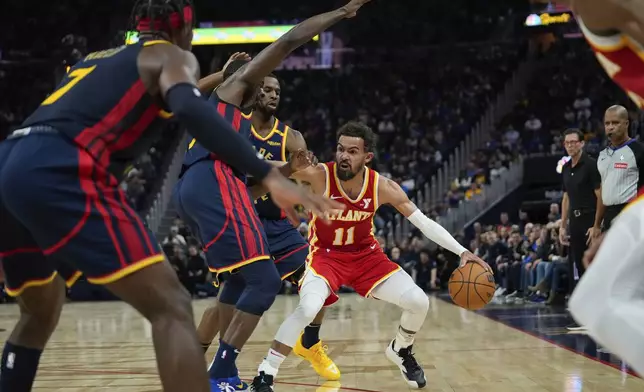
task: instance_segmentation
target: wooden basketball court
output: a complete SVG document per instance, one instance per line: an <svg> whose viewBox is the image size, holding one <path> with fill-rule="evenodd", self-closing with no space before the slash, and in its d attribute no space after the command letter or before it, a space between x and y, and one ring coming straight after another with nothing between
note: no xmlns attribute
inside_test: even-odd
<svg viewBox="0 0 644 392"><path fill-rule="evenodd" d="M603 392L644 390L644 381L475 313L466 311L432 296L430 312L424 328L416 340L415 352L426 373L429 385L423 390L441 392ZM60 325L43 357L34 391L82 392L107 390L123 392L138 391L160 391L151 342L151 331L148 323L123 303L73 303L66 306ZM345 295L337 305L329 311L321 333L332 357L343 373L340 385L321 381L307 363L294 356L289 357L283 365L275 391L308 391L329 392L344 391L387 392L408 390L397 368L388 362L384 355L385 348L392 338L398 325L400 312L392 305L372 300L365 300L353 295ZM297 296L280 296L271 311L267 313L239 358L239 371L244 379L252 378L282 320L297 304ZM5 339L17 318L17 306L4 304L0 309L0 328L6 329L2 334ZM198 319L208 302L195 301L195 314ZM216 349L212 347L208 360Z"/></svg>

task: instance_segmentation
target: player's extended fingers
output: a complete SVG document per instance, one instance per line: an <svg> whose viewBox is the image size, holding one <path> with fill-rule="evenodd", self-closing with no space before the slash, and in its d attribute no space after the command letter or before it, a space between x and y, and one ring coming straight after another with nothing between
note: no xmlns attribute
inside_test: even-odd
<svg viewBox="0 0 644 392"><path fill-rule="evenodd" d="M316 166L318 162L318 159L312 151L308 151L307 154L308 158L311 163L311 165Z"/></svg>
<svg viewBox="0 0 644 392"><path fill-rule="evenodd" d="M324 222L328 224L330 222L328 213L334 210L345 210L345 205L336 201L320 196L311 194L308 199L308 203L310 203L310 210Z"/></svg>

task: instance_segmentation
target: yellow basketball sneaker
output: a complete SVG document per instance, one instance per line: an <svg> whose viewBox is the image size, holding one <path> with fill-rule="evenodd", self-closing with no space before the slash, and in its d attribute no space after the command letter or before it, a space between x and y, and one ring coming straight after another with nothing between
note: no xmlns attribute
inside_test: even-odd
<svg viewBox="0 0 644 392"><path fill-rule="evenodd" d="M316 389L316 392L339 392L341 387L341 383L337 381L326 381Z"/></svg>
<svg viewBox="0 0 644 392"><path fill-rule="evenodd" d="M295 354L308 361L319 376L327 380L334 381L340 379L341 374L339 369L327 354L328 346L322 346L322 342L320 341L310 348L308 349L302 345L302 336L301 334L293 350Z"/></svg>

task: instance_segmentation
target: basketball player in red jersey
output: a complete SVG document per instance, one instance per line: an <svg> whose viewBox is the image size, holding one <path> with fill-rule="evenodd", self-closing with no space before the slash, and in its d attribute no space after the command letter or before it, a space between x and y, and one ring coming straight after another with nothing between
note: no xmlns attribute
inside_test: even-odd
<svg viewBox="0 0 644 392"><path fill-rule="evenodd" d="M644 343L644 312L643 301L644 269L642 265L642 247L644 240L642 225L644 218L644 198L640 196L626 207L614 221L607 233L593 241L584 258L586 264L592 263L580 280L569 302L569 308L575 320L586 328L589 335L611 352L619 356L639 374L644 376L644 352L640 349ZM570 5L586 38L606 72L629 96L640 108L644 108L644 6L644 0L566 0L566 4Z"/></svg>
<svg viewBox="0 0 644 392"><path fill-rule="evenodd" d="M65 297L64 282L58 275L57 261L69 262L91 282L101 284L132 306L150 321L161 381L166 392L210 391L201 350L197 340L190 299L151 233L128 202L119 187L125 167L150 147L160 134L159 127L169 117L161 112L165 106L205 146L242 171L250 173L272 189L273 200L287 207L303 201L319 211L327 211L332 203L302 190L257 157L248 140L239 135L202 98L196 86L199 70L197 61L190 52L193 23L193 7L183 0L142 0L135 4L133 13L140 42L89 54L75 65L57 88L16 131L0 144L0 247L7 292L17 298L21 317L4 346L0 367L0 391L23 392L31 391L42 351L57 324Z"/></svg>
<svg viewBox="0 0 644 392"><path fill-rule="evenodd" d="M411 277L396 264L389 260L381 248L373 233L373 217L380 205L389 204L401 213L428 238L461 257L462 263L477 262L489 270L489 266L464 248L441 226L424 215L410 200L397 183L381 176L367 166L374 156L375 136L370 128L361 123L350 122L339 129L335 162L320 164L293 173L290 177L309 183L314 193L339 201L345 205L345 211L336 211L327 217L332 222L329 226L320 222L320 217L313 214L309 229L310 253L306 272L301 282L299 306L281 326L271 348L285 355L267 357L258 368L259 377L270 387L284 358L296 344L299 334L323 308L338 301L337 291L341 285L352 286L358 294L392 303L404 309L396 338L386 347L386 357L398 366L408 386L412 388L423 388L426 384L424 372L416 360L412 351L414 337L424 323L429 304L427 296L414 282ZM258 389L263 392L271 389Z"/></svg>

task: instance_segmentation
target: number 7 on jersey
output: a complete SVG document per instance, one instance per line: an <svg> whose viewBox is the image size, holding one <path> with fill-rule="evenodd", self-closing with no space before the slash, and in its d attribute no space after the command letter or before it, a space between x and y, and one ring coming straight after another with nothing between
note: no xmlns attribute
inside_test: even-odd
<svg viewBox="0 0 644 392"><path fill-rule="evenodd" d="M86 68L80 68L71 72L66 76L70 79L69 82L64 85L51 94L48 98L43 101L41 105L48 105L52 104L62 97L65 94L75 85L92 72L96 68L96 64L94 66Z"/></svg>

